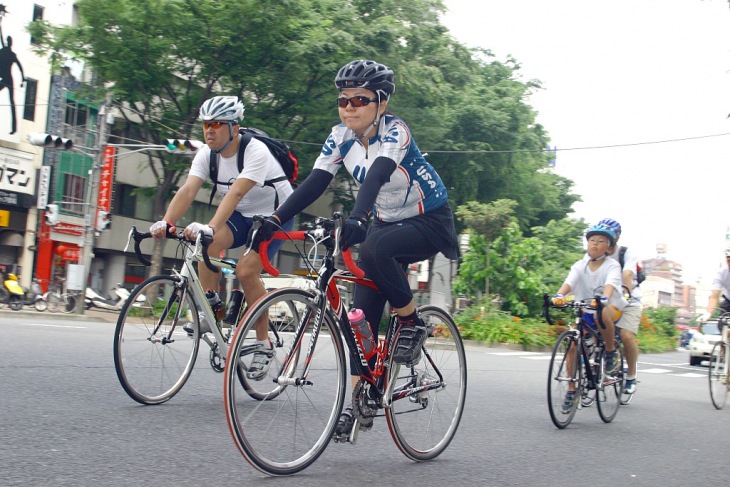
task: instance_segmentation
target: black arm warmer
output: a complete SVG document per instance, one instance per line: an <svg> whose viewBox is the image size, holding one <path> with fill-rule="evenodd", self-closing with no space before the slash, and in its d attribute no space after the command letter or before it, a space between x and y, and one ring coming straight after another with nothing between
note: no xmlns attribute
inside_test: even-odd
<svg viewBox="0 0 730 487"><path fill-rule="evenodd" d="M395 170L397 166L393 160L387 157L379 156L375 160L367 173L364 181L359 190L354 207L349 217L351 217L366 221L369 213L382 186L390 180L390 176Z"/></svg>
<svg viewBox="0 0 730 487"><path fill-rule="evenodd" d="M313 169L309 176L305 179L284 203L275 211L274 215L278 217L282 223L286 223L316 200L317 200L326 189L333 178L333 174L320 169Z"/></svg>

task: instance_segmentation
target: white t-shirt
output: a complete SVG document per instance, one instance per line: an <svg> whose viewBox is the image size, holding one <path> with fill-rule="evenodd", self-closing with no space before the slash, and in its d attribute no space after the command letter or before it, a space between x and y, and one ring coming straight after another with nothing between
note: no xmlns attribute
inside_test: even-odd
<svg viewBox="0 0 730 487"><path fill-rule="evenodd" d="M602 287L604 290L606 286L611 286L615 289L609 300L609 304L614 305L617 309L622 310L626 307L627 302L623 297L621 275L621 268L617 261L609 258L602 259L600 267L594 271L589 268L589 260L584 258L574 264L564 282L566 284L570 286L570 294L574 294L575 300L583 300L592 298L596 294L603 294Z"/></svg>
<svg viewBox="0 0 730 487"><path fill-rule="evenodd" d="M252 217L256 215L270 216L275 210L275 191L278 192L280 205L290 196L293 190L290 183L286 180L274 183L274 188L264 185L265 181L285 176L284 171L263 142L251 137L244 153L244 168L239 174L237 163L237 153L230 157L223 157L218 154L218 181L233 183L236 179L246 178L257 184L243 196L236 208L244 217ZM196 155L193 160L189 175L196 176L206 181L210 179L210 149L206 144ZM217 191L221 198L226 195L230 188L229 184L218 184Z"/></svg>
<svg viewBox="0 0 730 487"><path fill-rule="evenodd" d="M624 266L622 270L631 270L633 274L633 290L631 290L631 298L628 304L630 306L637 306L641 305L641 301L642 295L637 278L638 266L638 259L628 246L624 258ZM619 263L619 252L620 246L617 246L613 254L609 255L609 257ZM589 258L587 254L582 259L587 261Z"/></svg>
<svg viewBox="0 0 730 487"><path fill-rule="evenodd" d="M711 290L721 290L722 295L730 299L730 268L727 266L723 266L723 268L718 271L713 280Z"/></svg>

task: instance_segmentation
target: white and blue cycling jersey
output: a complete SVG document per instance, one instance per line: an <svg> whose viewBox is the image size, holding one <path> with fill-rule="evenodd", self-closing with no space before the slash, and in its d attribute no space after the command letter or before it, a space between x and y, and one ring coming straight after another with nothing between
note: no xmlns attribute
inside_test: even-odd
<svg viewBox="0 0 730 487"><path fill-rule="evenodd" d="M353 177L358 187L362 184L369 169L377 157L386 157L394 161L397 166L389 181L383 185L373 205L374 216L382 221L389 222L398 221L437 209L447 203L447 190L435 170L425 159L416 145L406 124L400 119L392 115L385 115L377 133L369 139L367 151L357 140L354 133L343 124L334 126L322 149L321 153L315 162L314 168L324 170L334 175L343 165Z"/></svg>

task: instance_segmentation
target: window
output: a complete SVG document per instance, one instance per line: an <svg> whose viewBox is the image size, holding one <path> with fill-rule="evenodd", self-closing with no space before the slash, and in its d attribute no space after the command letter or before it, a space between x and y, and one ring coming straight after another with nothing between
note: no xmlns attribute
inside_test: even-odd
<svg viewBox="0 0 730 487"><path fill-rule="evenodd" d="M63 193L62 200L64 203L63 209L65 213L74 214L82 217L85 213L84 204L84 194L86 182L86 179L81 176L67 173L63 178Z"/></svg>
<svg viewBox="0 0 730 487"><path fill-rule="evenodd" d="M32 21L38 21L43 19L44 10L44 6L34 5ZM35 39L31 36L30 40L31 44L36 45L38 44L37 40ZM27 120L31 120L33 119L29 119Z"/></svg>
<svg viewBox="0 0 730 487"><path fill-rule="evenodd" d="M23 118L26 120L33 121L35 120L35 113L37 90L37 80L29 78L25 78L26 84L26 88L25 97Z"/></svg>

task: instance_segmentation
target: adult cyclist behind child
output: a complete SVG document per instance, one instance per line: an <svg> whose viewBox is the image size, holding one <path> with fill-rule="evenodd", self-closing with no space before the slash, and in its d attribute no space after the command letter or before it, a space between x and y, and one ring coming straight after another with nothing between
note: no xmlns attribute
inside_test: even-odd
<svg viewBox="0 0 730 487"><path fill-rule="evenodd" d="M422 346L427 337L427 330L417 315L412 293L402 265L428 259L439 252L452 259L458 258L458 244L452 212L448 204L447 191L435 169L427 162L416 145L406 124L386 110L395 88L394 73L389 67L371 60L355 60L342 67L334 78L339 94L336 100L341 123L333 128L314 164L314 169L288 200L265 221L254 243L256 249L260 241L267 241L283 222L287 222L317 199L325 191L339 169L343 167L352 175L358 187L354 208L344 223L341 239L342 248L347 249L360 243L359 264L366 276L377 284L379 292L360 286L355 289L354 307L362 309L376 336L386 300L398 314L400 335L393 349L396 363L411 364L420 360ZM354 419L351 408L347 408L338 422L337 434L342 435L351 431ZM368 221L372 211L373 221L368 229Z"/></svg>
<svg viewBox="0 0 730 487"><path fill-rule="evenodd" d="M621 268L617 261L607 258L614 252L617 239L615 231L607 225L599 223L589 228L585 235L587 242L587 259L583 258L572 265L568 275L556 294L552 297L552 303L557 306L567 305L566 295L571 292L576 300L592 299L598 289L602 289L601 305L603 305L601 317L604 326L596 326L606 345L605 364L605 372L609 375L615 374L619 369L621 364L616 350L615 333L615 324L621 317L621 313L627 303L622 294L622 283ZM573 388L566 395L563 411L569 411L580 398Z"/></svg>
<svg viewBox="0 0 730 487"><path fill-rule="evenodd" d="M190 207L204 182L210 179L210 158L212 153L216 152L219 166L216 184L222 199L214 215L207 224L196 222L191 223L183 230L186 238L195 239L200 231L214 239L207 250L212 255L217 255L224 250L242 247L245 243L255 215L271 215L275 209L275 200L283 201L290 196L293 190L280 165L263 142L252 138L245 148L243 170L239 172L237 156L242 137L239 133L239 123L243 119L244 105L234 96L216 96L204 102L200 109L199 118L202 122L206 145L195 155L186 181L171 200L163 218L150 226L150 232L154 238L165 238L166 233L174 231L176 223ZM236 274L243 289L246 302L250 305L266 292L260 277L262 265L257 254L250 254L237 261ZM258 348L247 373L249 379L260 380L267 374L273 354L273 346L268 338L266 320L257 325ZM197 268L203 288L217 293L209 301L219 301L217 294L221 275L202 265ZM281 245L280 241L272 244L268 250L269 258L273 257ZM201 334L210 331L209 324L201 320ZM272 180L280 180L271 186L263 183Z"/></svg>

